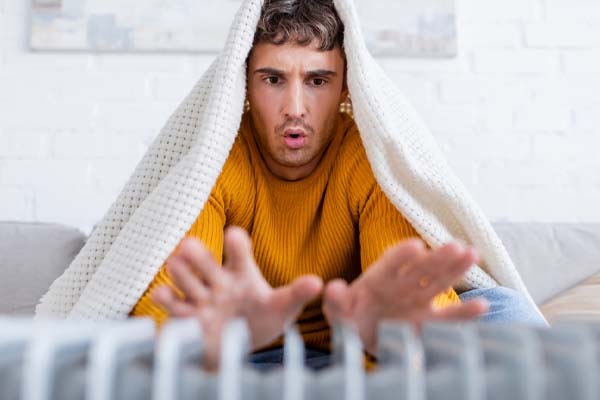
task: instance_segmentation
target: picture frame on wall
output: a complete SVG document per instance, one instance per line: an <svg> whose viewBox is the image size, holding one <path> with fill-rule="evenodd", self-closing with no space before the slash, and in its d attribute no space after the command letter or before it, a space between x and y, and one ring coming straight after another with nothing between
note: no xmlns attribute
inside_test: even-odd
<svg viewBox="0 0 600 400"><path fill-rule="evenodd" d="M226 40L227 32L235 13L241 4L241 0L147 0L142 2L134 0L31 0L31 17L30 48L36 51L140 52L165 52L218 53ZM371 0L354 0L360 17L365 39L370 52L376 56L419 57L453 57L457 54L456 21L454 0L379 0L375 3Z"/></svg>

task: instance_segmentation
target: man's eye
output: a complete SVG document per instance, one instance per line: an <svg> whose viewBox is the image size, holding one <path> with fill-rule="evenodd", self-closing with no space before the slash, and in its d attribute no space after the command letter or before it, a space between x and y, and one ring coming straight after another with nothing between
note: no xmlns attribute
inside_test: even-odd
<svg viewBox="0 0 600 400"><path fill-rule="evenodd" d="M322 86L327 82L324 79L320 78L316 78L312 80L314 86Z"/></svg>
<svg viewBox="0 0 600 400"><path fill-rule="evenodd" d="M279 78L275 76L271 76L271 77L266 78L268 83L274 85L278 84L279 82Z"/></svg>

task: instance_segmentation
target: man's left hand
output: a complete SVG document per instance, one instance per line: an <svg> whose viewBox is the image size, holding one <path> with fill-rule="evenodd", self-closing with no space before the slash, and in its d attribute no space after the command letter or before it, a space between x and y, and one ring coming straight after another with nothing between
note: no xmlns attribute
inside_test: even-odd
<svg viewBox="0 0 600 400"><path fill-rule="evenodd" d="M471 319L485 312L489 306L482 300L475 300L442 308L436 308L433 301L436 296L448 289L460 279L472 265L478 261L478 256L474 249L455 242L449 243L436 250L428 250L420 239L412 239L403 241L387 250L374 264L349 285L342 278L330 281L325 290L323 307L324 313L330 324L343 320L354 323L366 349L371 354L375 354L377 330L380 321L386 319L396 319L411 322L418 328L426 320L464 320Z"/></svg>

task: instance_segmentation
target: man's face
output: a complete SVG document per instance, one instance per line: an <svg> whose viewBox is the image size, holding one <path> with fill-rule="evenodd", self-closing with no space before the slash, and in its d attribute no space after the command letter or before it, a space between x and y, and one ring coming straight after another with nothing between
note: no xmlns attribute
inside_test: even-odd
<svg viewBox="0 0 600 400"><path fill-rule="evenodd" d="M295 180L308 176L317 166L325 149L334 135L340 102L344 101L347 94L344 81L344 61L339 46L330 51L319 51L316 41L307 47L294 44L273 45L269 43L261 42L254 46L248 62L247 88L252 120L256 129L257 141L264 159L271 172L282 179Z"/></svg>

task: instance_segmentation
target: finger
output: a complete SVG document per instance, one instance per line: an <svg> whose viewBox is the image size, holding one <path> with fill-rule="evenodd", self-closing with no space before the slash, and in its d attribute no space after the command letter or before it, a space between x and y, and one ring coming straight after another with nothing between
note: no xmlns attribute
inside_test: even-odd
<svg viewBox="0 0 600 400"><path fill-rule="evenodd" d="M224 252L226 260L223 266L234 272L246 271L248 266L254 266L252 247L250 238L245 230L239 227L234 226L226 228L224 235Z"/></svg>
<svg viewBox="0 0 600 400"><path fill-rule="evenodd" d="M223 286L226 279L225 273L219 266L208 249L198 240L193 238L185 238L180 245L180 251L178 255L181 258L191 266L194 272L198 274L205 283L209 286L218 287Z"/></svg>
<svg viewBox="0 0 600 400"><path fill-rule="evenodd" d="M324 313L331 325L341 320L348 319L351 317L351 294L347 282L342 279L336 279L329 282L325 288L323 306Z"/></svg>
<svg viewBox="0 0 600 400"><path fill-rule="evenodd" d="M480 316L489 310L489 303L484 299L475 299L467 302L446 307L440 309L434 310L432 319L437 320L469 320Z"/></svg>
<svg viewBox="0 0 600 400"><path fill-rule="evenodd" d="M390 276L396 276L400 270L406 266L410 262L415 260L420 255L427 251L424 242L419 239L408 239L400 242L396 245L386 250L383 254L368 270L369 280L372 284L378 287L389 287Z"/></svg>
<svg viewBox="0 0 600 400"><path fill-rule="evenodd" d="M426 276L420 279L426 279L426 282L420 281L420 285L421 289L418 293L418 298L423 302L428 301L460 280L469 269L478 259L475 249L467 248L464 253L456 258L450 258L449 264L447 263L439 266L430 276Z"/></svg>
<svg viewBox="0 0 600 400"><path fill-rule="evenodd" d="M171 256L167 261L167 270L178 289L182 291L186 299L196 304L200 304L208 300L209 296L208 290L201 281L199 277L193 272L190 265L179 256Z"/></svg>
<svg viewBox="0 0 600 400"><path fill-rule="evenodd" d="M276 306L283 314L287 316L286 320L293 321L302 310L306 303L316 298L322 292L323 286L323 282L321 278L315 275L305 275L296 279L290 284L286 286L278 288L274 290L272 300Z"/></svg>
<svg viewBox="0 0 600 400"><path fill-rule="evenodd" d="M151 299L165 309L170 316L179 317L188 317L194 315L195 310L193 306L185 302L178 298L172 289L165 285L159 285L151 293Z"/></svg>

